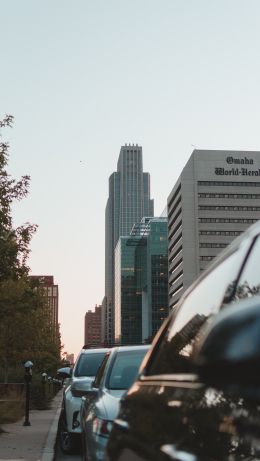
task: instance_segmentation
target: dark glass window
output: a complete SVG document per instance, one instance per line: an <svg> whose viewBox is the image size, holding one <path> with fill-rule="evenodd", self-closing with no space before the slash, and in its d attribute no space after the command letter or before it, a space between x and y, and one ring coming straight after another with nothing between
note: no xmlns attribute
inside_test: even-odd
<svg viewBox="0 0 260 461"><path fill-rule="evenodd" d="M105 352L101 352L99 353L82 353L79 358L76 365L74 375L75 377L88 376L95 376L104 358L105 354Z"/></svg>
<svg viewBox="0 0 260 461"><path fill-rule="evenodd" d="M103 377L104 375L104 370L105 372L107 362L110 355L110 352L107 352L101 364L96 376L95 380L92 387L99 388L100 385Z"/></svg>
<svg viewBox="0 0 260 461"><path fill-rule="evenodd" d="M107 385L107 389L128 389L133 383L137 376L139 368L144 357L147 351L145 347L139 350L125 351L119 352L116 356L109 374Z"/></svg>
<svg viewBox="0 0 260 461"><path fill-rule="evenodd" d="M166 330L160 346L151 359L148 369L148 375L184 373L192 373L194 372L190 358L192 354L195 342L200 338L202 325L211 321L211 317L218 312L222 305L224 299L238 277L239 270L248 245L244 244L221 262L198 283L186 298L173 316L168 328Z"/></svg>

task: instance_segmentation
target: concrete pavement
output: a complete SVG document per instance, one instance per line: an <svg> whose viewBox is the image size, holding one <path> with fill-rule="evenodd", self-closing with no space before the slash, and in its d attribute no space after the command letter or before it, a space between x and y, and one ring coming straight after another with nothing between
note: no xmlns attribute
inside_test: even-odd
<svg viewBox="0 0 260 461"><path fill-rule="evenodd" d="M60 413L62 396L62 391L60 390L53 400L52 405L50 410L31 410L29 419L30 419L31 426L23 426L24 418L18 422L1 426L5 432L0 435L0 461L12 460L13 461L53 461L55 452L55 445L58 425L58 421Z"/></svg>

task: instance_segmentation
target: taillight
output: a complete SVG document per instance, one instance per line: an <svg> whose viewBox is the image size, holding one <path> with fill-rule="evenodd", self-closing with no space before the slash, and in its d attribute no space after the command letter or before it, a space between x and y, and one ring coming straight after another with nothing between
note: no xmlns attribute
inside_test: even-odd
<svg viewBox="0 0 260 461"><path fill-rule="evenodd" d="M101 419L96 417L93 421L93 433L97 436L101 436L107 438L109 435L112 428L112 421L108 420Z"/></svg>

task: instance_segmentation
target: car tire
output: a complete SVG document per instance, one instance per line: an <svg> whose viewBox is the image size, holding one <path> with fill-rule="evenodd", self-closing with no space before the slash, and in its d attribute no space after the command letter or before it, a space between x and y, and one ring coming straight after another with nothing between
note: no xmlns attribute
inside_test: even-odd
<svg viewBox="0 0 260 461"><path fill-rule="evenodd" d="M70 454L74 452L75 448L75 441L73 435L68 431L66 419L66 415L64 410L62 410L59 421L59 428L58 432L59 438L59 444L62 451L66 454Z"/></svg>

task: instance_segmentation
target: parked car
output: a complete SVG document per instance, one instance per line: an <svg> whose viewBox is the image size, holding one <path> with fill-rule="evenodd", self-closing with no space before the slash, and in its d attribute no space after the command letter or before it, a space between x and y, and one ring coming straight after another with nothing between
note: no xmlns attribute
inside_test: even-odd
<svg viewBox="0 0 260 461"><path fill-rule="evenodd" d="M72 371L68 367L68 376L69 380L64 387L64 391L62 403L62 408L59 423L59 441L61 449L66 453L71 453L80 440L81 429L79 419L79 412L81 404L81 398L84 394L85 390L89 389L102 362L108 349L90 349L84 348L80 351ZM63 374L67 372L64 367L62 370Z"/></svg>
<svg viewBox="0 0 260 461"><path fill-rule="evenodd" d="M232 243L199 278L184 295L176 308L162 326L142 364L137 380L122 399L119 414L114 423L107 446L106 461L219 461L260 460L260 272L259 268L260 254L260 223L258 222Z"/></svg>
<svg viewBox="0 0 260 461"><path fill-rule="evenodd" d="M82 430L82 443L83 459L89 461L99 461L104 459L104 451L113 421L118 413L120 398L124 393L132 384L137 376L140 365L149 347L148 345L141 345L139 346L126 346L114 347L107 354L93 383L91 388L82 399L81 413L80 417Z"/></svg>

